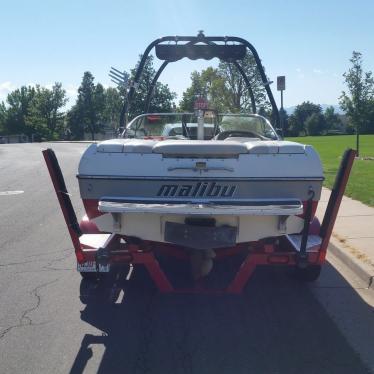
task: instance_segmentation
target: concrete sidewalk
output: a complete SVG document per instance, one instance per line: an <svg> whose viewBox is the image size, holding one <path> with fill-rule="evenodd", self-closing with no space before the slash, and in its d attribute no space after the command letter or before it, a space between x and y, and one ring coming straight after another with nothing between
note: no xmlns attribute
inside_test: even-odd
<svg viewBox="0 0 374 374"><path fill-rule="evenodd" d="M337 257L356 273L370 288L374 289L373 278L374 280L374 208L367 206L360 202L344 196L340 208L333 232L329 247L329 251ZM322 221L330 194L330 190L323 188L321 199L317 211L317 217Z"/></svg>

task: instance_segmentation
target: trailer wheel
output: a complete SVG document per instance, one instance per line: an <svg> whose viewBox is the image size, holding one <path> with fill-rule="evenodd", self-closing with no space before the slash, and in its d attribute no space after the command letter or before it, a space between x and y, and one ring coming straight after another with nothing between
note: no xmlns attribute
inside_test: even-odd
<svg viewBox="0 0 374 374"><path fill-rule="evenodd" d="M295 275L296 277L299 281L308 282L312 282L317 280L320 275L321 271L321 265L310 265L305 268L302 268L296 267L295 271Z"/></svg>

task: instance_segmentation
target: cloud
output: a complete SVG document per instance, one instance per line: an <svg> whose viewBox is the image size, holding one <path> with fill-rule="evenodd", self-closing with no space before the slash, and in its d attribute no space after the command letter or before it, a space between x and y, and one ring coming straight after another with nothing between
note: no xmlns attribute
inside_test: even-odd
<svg viewBox="0 0 374 374"><path fill-rule="evenodd" d="M67 104L65 106L66 109L70 109L72 105L74 105L75 102L78 94L78 86L73 84L67 84L64 88L66 92L66 96L68 100Z"/></svg>
<svg viewBox="0 0 374 374"><path fill-rule="evenodd" d="M314 74L318 74L319 75L324 74L324 71L320 69L314 68L313 71Z"/></svg>
<svg viewBox="0 0 374 374"><path fill-rule="evenodd" d="M6 81L1 83L0 84L0 100L1 100L5 99L8 94L17 87L10 81Z"/></svg>
<svg viewBox="0 0 374 374"><path fill-rule="evenodd" d="M52 89L54 85L54 83L48 83L44 85L45 88L49 90L53 90Z"/></svg>
<svg viewBox="0 0 374 374"><path fill-rule="evenodd" d="M67 96L72 97L76 97L77 95L78 90L78 86L73 84L69 84L64 87L63 87L66 91Z"/></svg>
<svg viewBox="0 0 374 374"><path fill-rule="evenodd" d="M78 93L78 86L73 84L68 84L62 87L66 90L66 96L68 100L67 104L65 106L65 110L67 110L71 108L74 104L76 100Z"/></svg>
<svg viewBox="0 0 374 374"><path fill-rule="evenodd" d="M0 89L1 91L5 90L6 91L10 91L14 89L15 87L15 86L12 82L8 81L4 81L6 82L0 83Z"/></svg>

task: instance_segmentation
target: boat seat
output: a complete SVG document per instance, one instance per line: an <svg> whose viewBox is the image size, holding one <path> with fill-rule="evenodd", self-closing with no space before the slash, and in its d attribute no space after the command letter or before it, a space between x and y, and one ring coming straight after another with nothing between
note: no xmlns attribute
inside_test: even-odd
<svg viewBox="0 0 374 374"><path fill-rule="evenodd" d="M159 141L155 140L133 139L110 139L112 140L107 140L100 143L97 147L97 152L108 153L152 153L153 146Z"/></svg>
<svg viewBox="0 0 374 374"><path fill-rule="evenodd" d="M290 141L286 141L282 140L281 142L278 142L279 149L279 153L282 154L301 154L305 153L305 145Z"/></svg>
<svg viewBox="0 0 374 374"><path fill-rule="evenodd" d="M161 141L154 145L153 152L165 155L178 155L199 157L212 156L221 157L237 156L240 154L244 154L248 153L246 145L235 141L218 141L190 140L173 140L167 141Z"/></svg>
<svg viewBox="0 0 374 374"><path fill-rule="evenodd" d="M126 153L137 153L148 154L152 153L154 145L159 141L157 140L153 140L133 139L128 139L129 140L128 142L124 144L123 152Z"/></svg>
<svg viewBox="0 0 374 374"><path fill-rule="evenodd" d="M248 150L248 153L253 154L275 154L279 152L279 142L275 141L266 141L258 140L260 141L255 141L247 142L245 143Z"/></svg>
<svg viewBox="0 0 374 374"><path fill-rule="evenodd" d="M112 140L107 140L102 142L97 145L97 152L104 153L120 153L123 151L123 147L125 139L110 139Z"/></svg>
<svg viewBox="0 0 374 374"><path fill-rule="evenodd" d="M236 141L241 143L252 142L256 142L261 140L260 138L246 137L229 137L222 140L227 141Z"/></svg>
<svg viewBox="0 0 374 374"><path fill-rule="evenodd" d="M136 153L147 154L156 153L166 155L176 155L198 157L209 157L213 156L218 157L236 157L240 154L244 154L248 153L253 154L300 154L305 153L305 146L291 141L265 141L257 139L241 138L232 138L234 139L216 140L164 140L162 141L150 139L118 139L106 140L97 145L97 152L104 153Z"/></svg>

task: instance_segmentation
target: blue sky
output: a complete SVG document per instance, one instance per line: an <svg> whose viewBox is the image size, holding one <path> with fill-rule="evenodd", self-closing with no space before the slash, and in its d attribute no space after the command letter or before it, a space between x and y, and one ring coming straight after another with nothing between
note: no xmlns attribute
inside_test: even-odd
<svg viewBox="0 0 374 374"><path fill-rule="evenodd" d="M84 71L89 70L103 85L111 85L108 73L110 66L128 70L134 66L139 55L152 40L164 35L195 35L200 28L208 35L234 35L248 39L257 49L269 76L273 80L279 75L287 75L287 89L285 93L285 106L291 106L307 100L323 104L337 104L339 95L344 88L342 74L349 68L349 59L353 50L363 53L365 69L374 71L374 1L370 0L318 0L314 1L290 0L205 1L139 0L123 1L115 0L99 1L91 0L37 1L0 0L0 33L1 37L0 58L0 100L4 100L9 91L22 85L39 83L48 87L56 81L62 82L73 104L76 90L80 83ZM179 94L188 86L190 72L217 63L213 60L208 62L182 61L169 66L160 79ZM273 84L273 91L278 101L279 97Z"/></svg>

